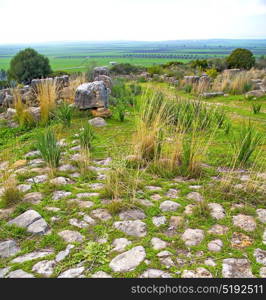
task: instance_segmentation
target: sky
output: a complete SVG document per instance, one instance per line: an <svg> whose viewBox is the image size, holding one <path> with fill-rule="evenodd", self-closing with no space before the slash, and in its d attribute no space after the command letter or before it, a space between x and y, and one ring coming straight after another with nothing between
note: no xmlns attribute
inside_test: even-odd
<svg viewBox="0 0 266 300"><path fill-rule="evenodd" d="M47 0L43 1L31 0L0 0L0 44L27 43L35 43L53 41L96 41L119 40L151 41L189 39L203 39L266 38L266 0L97 0Z"/></svg>

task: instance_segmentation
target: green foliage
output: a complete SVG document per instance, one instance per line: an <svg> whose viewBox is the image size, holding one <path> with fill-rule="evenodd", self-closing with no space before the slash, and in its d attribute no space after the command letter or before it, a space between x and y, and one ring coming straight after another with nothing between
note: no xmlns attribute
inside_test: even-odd
<svg viewBox="0 0 266 300"><path fill-rule="evenodd" d="M80 144L82 149L87 151L92 149L92 143L95 138L95 135L94 130L91 124L89 123L88 123L82 128L79 138L80 136Z"/></svg>
<svg viewBox="0 0 266 300"><path fill-rule="evenodd" d="M215 79L218 75L219 74L217 70L213 68L206 70L206 73L210 78Z"/></svg>
<svg viewBox="0 0 266 300"><path fill-rule="evenodd" d="M68 103L64 102L62 104L58 106L55 114L58 120L62 123L64 127L68 127L68 129L71 125L71 123L73 115L73 110L71 106Z"/></svg>
<svg viewBox="0 0 266 300"><path fill-rule="evenodd" d="M126 75L139 73L143 71L144 69L143 67L139 67L131 64L129 63L120 63L122 64L117 64L111 67L110 72L114 74L122 75Z"/></svg>
<svg viewBox="0 0 266 300"><path fill-rule="evenodd" d="M192 85L190 84L188 84L184 86L184 91L187 93L191 93L192 89Z"/></svg>
<svg viewBox="0 0 266 300"><path fill-rule="evenodd" d="M229 69L230 68L251 69L255 64L255 58L253 54L250 50L239 48L233 51L227 59L226 61L228 65Z"/></svg>
<svg viewBox="0 0 266 300"><path fill-rule="evenodd" d="M10 63L10 68L8 72L10 78L22 83L26 83L26 84L30 83L32 79L37 78L47 77L51 73L51 69L48 58L45 57L33 49L29 48L21 51L15 55L12 59Z"/></svg>
<svg viewBox="0 0 266 300"><path fill-rule="evenodd" d="M262 106L262 104L258 103L252 103L252 109L254 114L258 114L261 110Z"/></svg>
<svg viewBox="0 0 266 300"><path fill-rule="evenodd" d="M201 70L206 70L207 67L208 69L208 61L206 60L202 60L196 59L198 60L191 61L191 67L196 69L197 68Z"/></svg>
<svg viewBox="0 0 266 300"><path fill-rule="evenodd" d="M80 252L76 254L75 255L83 258L80 260L90 263L90 269L106 264L108 261L107 257L111 249L111 245L110 245L106 243L99 243L91 241L90 241L84 249Z"/></svg>
<svg viewBox="0 0 266 300"><path fill-rule="evenodd" d="M51 129L47 129L44 133L40 134L37 139L37 148L40 152L43 159L48 163L49 167L54 168L58 167L61 154L61 147L57 144L57 140L55 136L55 135Z"/></svg>

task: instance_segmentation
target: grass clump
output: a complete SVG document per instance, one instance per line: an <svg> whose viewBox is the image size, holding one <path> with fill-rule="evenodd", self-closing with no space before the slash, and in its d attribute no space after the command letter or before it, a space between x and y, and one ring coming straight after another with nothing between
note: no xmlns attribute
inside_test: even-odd
<svg viewBox="0 0 266 300"><path fill-rule="evenodd" d="M57 140L54 133L51 129L47 129L44 133L40 134L37 140L37 148L40 152L42 157L46 162L51 169L54 169L58 167L61 154L61 147L58 145Z"/></svg>
<svg viewBox="0 0 266 300"><path fill-rule="evenodd" d="M88 151L92 149L92 143L95 138L95 135L94 130L91 124L87 123L88 124L84 125L82 129L79 137L80 139L80 144L82 149Z"/></svg>
<svg viewBox="0 0 266 300"><path fill-rule="evenodd" d="M64 127L70 128L72 119L73 117L73 110L71 106L65 102L62 103L62 104L57 107L56 114L57 119L62 123Z"/></svg>
<svg viewBox="0 0 266 300"><path fill-rule="evenodd" d="M234 153L235 162L240 165L244 165L247 164L247 163L254 152L261 143L263 138L262 134L257 131L250 122L248 125L244 124L240 130L239 134L238 136L234 136L233 139L231 143Z"/></svg>
<svg viewBox="0 0 266 300"><path fill-rule="evenodd" d="M8 174L4 174L3 179L4 179L3 190L1 197L0 206L0 207L5 208L7 208L22 201L22 193L18 190L16 179Z"/></svg>
<svg viewBox="0 0 266 300"><path fill-rule="evenodd" d="M37 99L40 107L41 113L41 123L42 125L46 125L49 121L51 114L55 109L56 105L56 100L58 96L58 87L55 80L54 80L46 79L48 80L44 80L36 86L36 91L35 89Z"/></svg>
<svg viewBox="0 0 266 300"><path fill-rule="evenodd" d="M262 106L262 104L258 103L252 103L252 110L254 114L256 114L260 113Z"/></svg>

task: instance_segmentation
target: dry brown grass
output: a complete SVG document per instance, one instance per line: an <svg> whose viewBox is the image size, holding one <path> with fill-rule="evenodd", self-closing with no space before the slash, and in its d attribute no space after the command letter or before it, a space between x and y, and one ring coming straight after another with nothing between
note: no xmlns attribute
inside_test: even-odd
<svg viewBox="0 0 266 300"><path fill-rule="evenodd" d="M47 124L49 120L51 112L55 109L56 105L56 101L58 97L58 86L55 81L56 80L44 80L39 84L37 85L36 90L36 97L40 107L41 111L41 123L43 124Z"/></svg>

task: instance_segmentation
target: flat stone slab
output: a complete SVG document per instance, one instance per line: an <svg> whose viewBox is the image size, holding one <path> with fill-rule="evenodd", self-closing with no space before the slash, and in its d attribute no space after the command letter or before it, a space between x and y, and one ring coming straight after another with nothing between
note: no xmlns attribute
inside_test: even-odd
<svg viewBox="0 0 266 300"><path fill-rule="evenodd" d="M42 258L49 255L53 254L53 251L51 250L43 250L41 251L37 251L29 253L26 254L21 256L17 257L10 262L15 263L23 263L27 261L30 261L36 259Z"/></svg>
<svg viewBox="0 0 266 300"><path fill-rule="evenodd" d="M59 252L56 256L55 261L58 262L59 262L65 259L70 253L71 249L75 248L74 247L74 246L75 245L69 244L66 248L65 250Z"/></svg>
<svg viewBox="0 0 266 300"><path fill-rule="evenodd" d="M208 243L208 250L212 252L220 252L223 246L223 244L222 240L218 239L214 240Z"/></svg>
<svg viewBox="0 0 266 300"><path fill-rule="evenodd" d="M171 274L168 273L164 271L156 269L149 269L147 270L143 273L141 274L140 278L172 278Z"/></svg>
<svg viewBox="0 0 266 300"><path fill-rule="evenodd" d="M115 272L119 272L119 273L132 271L144 260L146 256L145 249L141 246L137 246L128 251L121 254L117 256L111 261L109 265L111 269Z"/></svg>
<svg viewBox="0 0 266 300"><path fill-rule="evenodd" d="M154 237L151 239L151 243L154 250L159 250L163 249L167 247L167 242L164 241L158 238Z"/></svg>
<svg viewBox="0 0 266 300"><path fill-rule="evenodd" d="M171 201L165 201L160 204L160 209L164 212L172 212L177 210L181 205L178 203Z"/></svg>
<svg viewBox="0 0 266 300"><path fill-rule="evenodd" d="M53 194L52 199L55 201L60 200L60 199L68 197L72 195L72 193L71 192L61 191L55 191Z"/></svg>
<svg viewBox="0 0 266 300"><path fill-rule="evenodd" d="M254 278L254 275L252 274L250 262L246 259L241 259L229 258L223 260L222 269L222 274L224 278Z"/></svg>
<svg viewBox="0 0 266 300"><path fill-rule="evenodd" d="M17 270L10 272L7 276L7 278L35 278L33 274L28 273L20 269L18 270Z"/></svg>
<svg viewBox="0 0 266 300"><path fill-rule="evenodd" d="M209 203L208 206L209 207L211 212L210 213L213 218L217 220L223 219L225 216L225 211L221 204L215 203Z"/></svg>
<svg viewBox="0 0 266 300"><path fill-rule="evenodd" d="M165 225L166 223L166 217L164 216L156 216L158 217L153 217L152 220L153 224L157 227L162 226L160 225Z"/></svg>
<svg viewBox="0 0 266 300"><path fill-rule="evenodd" d="M184 241L186 246L195 246L201 243L201 242L204 238L204 231L199 229L187 229L183 234L181 237L183 241Z"/></svg>
<svg viewBox="0 0 266 300"><path fill-rule="evenodd" d="M37 273L45 277L50 277L53 273L56 262L52 260L51 261L47 260L45 260L37 263L33 266L32 271Z"/></svg>
<svg viewBox="0 0 266 300"><path fill-rule="evenodd" d="M143 222L139 220L133 220L135 221L128 220L130 221L126 221L116 222L114 223L114 227L119 230L120 230L130 236L142 237L146 236L146 224Z"/></svg>
<svg viewBox="0 0 266 300"><path fill-rule="evenodd" d="M195 270L184 270L181 277L184 278L213 278L212 274L207 270L207 269L200 267Z"/></svg>
<svg viewBox="0 0 266 300"><path fill-rule="evenodd" d="M39 204L42 200L44 197L42 193L40 192L31 192L33 193L28 193L24 196L23 201L32 203L33 204Z"/></svg>
<svg viewBox="0 0 266 300"><path fill-rule="evenodd" d="M264 265L265 267L266 265L266 251L259 248L258 248L256 249L255 249L254 253L254 257L255 257L257 262Z"/></svg>
<svg viewBox="0 0 266 300"><path fill-rule="evenodd" d="M58 276L58 278L76 278L78 277L84 272L85 268L83 267L79 267L77 268L73 268L65 271Z"/></svg>
<svg viewBox="0 0 266 300"><path fill-rule="evenodd" d="M258 217L259 221L265 224L266 224L266 209L258 209L256 210Z"/></svg>
<svg viewBox="0 0 266 300"><path fill-rule="evenodd" d="M79 232L75 231L67 230L65 230L60 232L57 234L63 238L65 242L69 243L78 242L82 242L84 238Z"/></svg>
<svg viewBox="0 0 266 300"><path fill-rule="evenodd" d="M138 220L145 219L146 217L145 213L143 211L136 209L132 209L130 210L124 211L119 214L119 218L122 220Z"/></svg>
<svg viewBox="0 0 266 300"><path fill-rule="evenodd" d="M256 223L255 219L251 216L241 214L237 214L239 215L233 216L233 225L238 227L245 231L250 232L254 231L256 228Z"/></svg>
<svg viewBox="0 0 266 300"><path fill-rule="evenodd" d="M123 252L128 245L132 244L132 242L125 238L118 238L113 241L112 245L114 248L113 247L112 251Z"/></svg>
<svg viewBox="0 0 266 300"><path fill-rule="evenodd" d="M21 251L17 244L14 240L7 240L9 241L0 242L0 257L2 258L6 258L14 255Z"/></svg>
<svg viewBox="0 0 266 300"><path fill-rule="evenodd" d="M108 274L107 273L102 271L99 271L95 273L90 277L93 278L112 278L112 276Z"/></svg>

